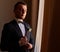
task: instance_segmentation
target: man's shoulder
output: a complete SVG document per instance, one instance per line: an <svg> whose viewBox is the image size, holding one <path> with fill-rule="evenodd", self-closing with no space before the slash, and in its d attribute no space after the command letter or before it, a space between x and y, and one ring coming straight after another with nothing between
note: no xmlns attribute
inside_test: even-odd
<svg viewBox="0 0 60 52"><path fill-rule="evenodd" d="M12 20L8 22L3 25L6 26L13 24L15 21L16 20Z"/></svg>
<svg viewBox="0 0 60 52"><path fill-rule="evenodd" d="M4 24L11 24L17 21L14 20L12 20L6 23Z"/></svg>

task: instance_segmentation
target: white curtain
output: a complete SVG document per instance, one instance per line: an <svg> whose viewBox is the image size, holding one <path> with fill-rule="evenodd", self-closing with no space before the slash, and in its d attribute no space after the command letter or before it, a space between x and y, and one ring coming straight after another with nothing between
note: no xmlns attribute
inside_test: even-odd
<svg viewBox="0 0 60 52"><path fill-rule="evenodd" d="M39 6L38 19L37 29L36 36L36 40L35 45L34 52L40 52L41 51L41 47L42 35L42 31L43 25L43 21L44 9L44 0L39 0Z"/></svg>

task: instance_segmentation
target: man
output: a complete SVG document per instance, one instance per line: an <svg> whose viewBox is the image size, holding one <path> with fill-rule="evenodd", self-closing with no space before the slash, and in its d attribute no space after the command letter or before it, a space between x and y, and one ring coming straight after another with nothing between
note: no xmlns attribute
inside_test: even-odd
<svg viewBox="0 0 60 52"><path fill-rule="evenodd" d="M27 13L27 4L23 2L17 2L15 6L14 7L14 12L16 19L10 22L5 24L3 30L2 31L1 44L1 49L2 51L15 52L29 52L33 49L34 45L34 43L31 30L30 26L26 23L24 21L25 18Z"/></svg>

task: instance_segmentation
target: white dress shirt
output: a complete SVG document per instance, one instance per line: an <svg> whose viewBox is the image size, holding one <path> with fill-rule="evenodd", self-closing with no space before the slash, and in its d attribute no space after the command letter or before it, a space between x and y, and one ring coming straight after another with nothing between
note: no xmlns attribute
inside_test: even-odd
<svg viewBox="0 0 60 52"><path fill-rule="evenodd" d="M24 37L25 35L25 28L24 24L20 23L18 23L19 26L23 35Z"/></svg>
<svg viewBox="0 0 60 52"><path fill-rule="evenodd" d="M17 19L17 22L20 28L23 36L25 36L25 28L24 24L20 23L18 23L18 21L24 22L23 21L22 19Z"/></svg>

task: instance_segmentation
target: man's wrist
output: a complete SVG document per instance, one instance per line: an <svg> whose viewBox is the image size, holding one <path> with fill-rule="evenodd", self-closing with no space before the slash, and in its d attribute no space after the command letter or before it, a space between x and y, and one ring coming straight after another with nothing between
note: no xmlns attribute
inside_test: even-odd
<svg viewBox="0 0 60 52"><path fill-rule="evenodd" d="M30 43L28 43L29 47L28 45L28 49L32 49L33 47L34 46Z"/></svg>

